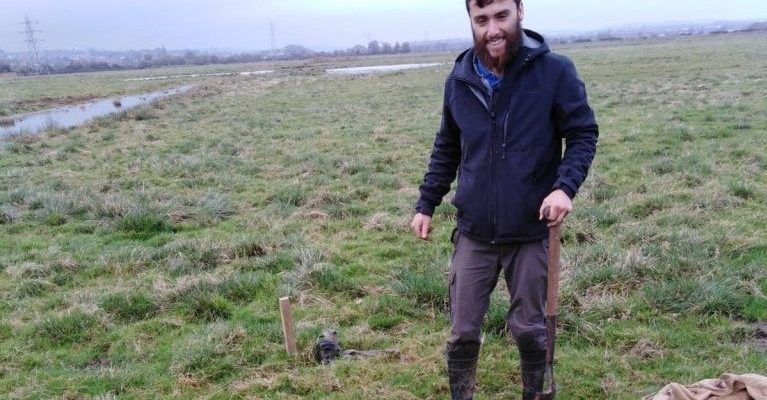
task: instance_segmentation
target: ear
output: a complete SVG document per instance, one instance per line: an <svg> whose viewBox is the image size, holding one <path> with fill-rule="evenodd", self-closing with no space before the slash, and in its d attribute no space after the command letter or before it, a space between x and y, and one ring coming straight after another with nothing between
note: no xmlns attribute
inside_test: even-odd
<svg viewBox="0 0 767 400"><path fill-rule="evenodd" d="M518 6L518 11L519 19L521 22L524 18L524 4L521 0Z"/></svg>

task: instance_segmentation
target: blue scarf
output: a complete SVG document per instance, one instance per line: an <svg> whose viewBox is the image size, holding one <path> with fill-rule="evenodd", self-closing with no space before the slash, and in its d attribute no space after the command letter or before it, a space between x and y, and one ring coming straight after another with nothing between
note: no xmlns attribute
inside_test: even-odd
<svg viewBox="0 0 767 400"><path fill-rule="evenodd" d="M499 77L494 74L486 67L481 62L478 57L474 57L474 64L475 70L483 81L489 88L493 90L497 90L500 86L502 82L502 77Z"/></svg>

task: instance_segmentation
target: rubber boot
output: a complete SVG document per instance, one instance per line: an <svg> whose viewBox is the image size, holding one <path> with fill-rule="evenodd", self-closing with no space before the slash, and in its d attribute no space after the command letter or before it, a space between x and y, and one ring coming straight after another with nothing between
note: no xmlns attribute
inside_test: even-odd
<svg viewBox="0 0 767 400"><path fill-rule="evenodd" d="M523 359L520 363L520 367L523 389L522 400L534 400L537 394L543 390L543 382L545 374L546 363L545 362L545 352L544 352L532 359Z"/></svg>
<svg viewBox="0 0 767 400"><path fill-rule="evenodd" d="M480 343L462 343L456 344L448 343L446 349L449 382L451 394L451 400L472 400L476 384L476 374L477 364L480 348Z"/></svg>

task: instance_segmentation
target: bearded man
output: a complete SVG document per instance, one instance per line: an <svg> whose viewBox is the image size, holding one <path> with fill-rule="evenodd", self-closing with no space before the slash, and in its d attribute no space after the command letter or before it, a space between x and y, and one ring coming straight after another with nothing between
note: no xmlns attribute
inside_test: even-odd
<svg viewBox="0 0 767 400"><path fill-rule="evenodd" d="M476 381L476 367L481 345L481 324L488 309L490 297L502 270L510 296L510 303L506 319L507 330L513 335L519 352L523 399L532 399L541 391L545 365L545 302L547 278L548 227L559 225L572 209L571 201L585 179L595 154L598 132L594 114L588 103L585 88L571 60L551 52L542 36L521 26L525 10L521 0L466 0L475 46L460 55L445 85L442 122L436 137L411 226L417 237L428 240L433 212L448 192L457 174L458 180L453 203L457 210L457 226L451 238L454 248L448 282L449 290L451 328L446 347L449 380L452 399L472 399Z"/></svg>

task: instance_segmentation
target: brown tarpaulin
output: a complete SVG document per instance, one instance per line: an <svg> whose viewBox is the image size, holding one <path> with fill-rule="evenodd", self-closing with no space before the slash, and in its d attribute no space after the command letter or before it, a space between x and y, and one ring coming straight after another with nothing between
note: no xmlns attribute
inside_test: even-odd
<svg viewBox="0 0 767 400"><path fill-rule="evenodd" d="M728 374L724 374L718 379L709 379L701 381L692 385L686 386L675 383L669 384L656 394L644 398L644 400L761 400L767 400L767 377L754 374L738 375Z"/></svg>

